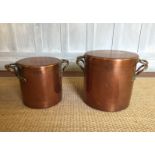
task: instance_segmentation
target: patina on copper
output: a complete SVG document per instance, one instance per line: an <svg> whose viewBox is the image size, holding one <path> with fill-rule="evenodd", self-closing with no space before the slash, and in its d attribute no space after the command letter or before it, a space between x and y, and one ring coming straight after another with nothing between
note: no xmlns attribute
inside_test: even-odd
<svg viewBox="0 0 155 155"><path fill-rule="evenodd" d="M31 58L27 58L20 60L13 64L5 65L5 68L10 71L14 72L19 79L21 88L23 101L26 106L33 108L47 108L52 106L56 104L60 101L61 101L62 95L62 70L63 70L67 67L69 63L68 60L64 59L60 60L56 58L48 57L29 57ZM62 68L62 64L64 64L63 66Z"/></svg>
<svg viewBox="0 0 155 155"><path fill-rule="evenodd" d="M112 112L121 110L126 108L129 104L131 96L134 79L135 79L136 75L140 74L143 70L147 68L148 64L147 60L143 60L139 59L139 56L135 53L123 51L103 50L95 50L97 51L92 51L86 52L85 56L81 56L77 57L77 61L76 62L79 66L84 72L84 89L85 95L84 101L90 106L100 110L105 111ZM141 66L136 69L136 67L137 63L141 63Z"/></svg>

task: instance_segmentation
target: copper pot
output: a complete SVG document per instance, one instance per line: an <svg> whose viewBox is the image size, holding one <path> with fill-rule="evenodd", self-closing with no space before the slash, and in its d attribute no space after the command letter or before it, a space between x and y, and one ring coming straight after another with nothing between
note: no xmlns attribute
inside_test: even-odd
<svg viewBox="0 0 155 155"><path fill-rule="evenodd" d="M26 106L33 108L45 108L50 107L56 104L61 100L62 96L62 73L61 69L63 62L64 64L62 70L63 70L69 65L69 61L64 59L60 60L56 58L48 57L29 57L31 58L27 58L17 61L16 63L5 65L5 68L10 71L15 73L18 78L20 81L21 90L22 94L23 101Z"/></svg>
<svg viewBox="0 0 155 155"><path fill-rule="evenodd" d="M123 51L103 50L98 50L96 51L92 51L88 52L83 56L81 56L77 57L77 61L76 62L79 66L84 72L84 91L85 95L84 101L90 106L100 110L112 112L117 111L124 109L128 107L131 96L132 89L134 80L136 76L142 72L143 70L147 68L148 64L147 60L143 60L139 59L139 56L135 53L127 52ZM137 63L141 63L141 66L136 69L136 67Z"/></svg>

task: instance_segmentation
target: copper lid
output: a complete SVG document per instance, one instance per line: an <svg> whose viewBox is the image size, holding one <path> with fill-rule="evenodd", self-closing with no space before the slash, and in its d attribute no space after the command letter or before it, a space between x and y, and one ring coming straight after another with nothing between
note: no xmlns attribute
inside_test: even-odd
<svg viewBox="0 0 155 155"><path fill-rule="evenodd" d="M16 62L16 64L21 65L25 67L32 67L37 68L51 66L55 65L61 62L59 59L52 57L28 57L30 58L25 58L20 60Z"/></svg>
<svg viewBox="0 0 155 155"><path fill-rule="evenodd" d="M110 59L138 59L139 55L138 57L138 54L130 52L117 50L93 50L95 51L90 51L86 52L86 54L84 55L93 57L97 58Z"/></svg>

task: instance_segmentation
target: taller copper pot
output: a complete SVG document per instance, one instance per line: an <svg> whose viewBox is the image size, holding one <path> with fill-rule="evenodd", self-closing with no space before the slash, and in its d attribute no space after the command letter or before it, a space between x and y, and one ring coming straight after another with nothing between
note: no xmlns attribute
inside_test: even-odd
<svg viewBox="0 0 155 155"><path fill-rule="evenodd" d="M84 72L84 87L85 97L84 99L86 103L92 107L93 107L100 110L112 112L117 111L124 109L128 107L131 96L132 89L134 80L136 76L142 72L143 70L147 68L148 64L147 60L143 60L139 59L139 56L135 53L127 52L123 51L101 50L96 50L98 51L93 51L87 52L84 56L80 56L78 57L76 62ZM141 63L141 66L137 69L136 70L137 63Z"/></svg>
<svg viewBox="0 0 155 155"><path fill-rule="evenodd" d="M60 60L56 58L48 57L29 57L31 58L26 58L18 61L15 63L7 65L5 65L5 68L10 71L15 73L18 78L19 78L20 82L21 89L23 101L26 106L33 108L45 108L50 107L56 104L61 100L62 96L62 70L63 70L67 67L69 63L68 60L64 60L64 59ZM65 65L64 64L62 69L62 66L63 62Z"/></svg>

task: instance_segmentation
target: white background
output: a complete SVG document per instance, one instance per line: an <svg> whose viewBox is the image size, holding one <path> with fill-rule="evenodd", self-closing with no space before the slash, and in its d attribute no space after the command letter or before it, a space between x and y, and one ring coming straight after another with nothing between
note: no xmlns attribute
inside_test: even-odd
<svg viewBox="0 0 155 155"><path fill-rule="evenodd" d="M36 56L42 56L42 55L68 59L72 62L75 62L77 56L83 54L89 50L103 49L122 50L136 52L141 56L139 57L149 61L149 67L147 71L155 71L155 24L149 23L150 24L142 23L49 23L51 24L43 23L27 23L23 24L19 23L13 24L4 24L0 23L0 69L4 69L4 65L8 63L14 62L20 59L25 57ZM74 66L70 66L70 69L79 69L75 64Z"/></svg>

